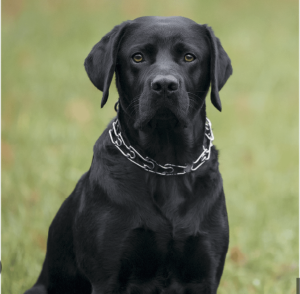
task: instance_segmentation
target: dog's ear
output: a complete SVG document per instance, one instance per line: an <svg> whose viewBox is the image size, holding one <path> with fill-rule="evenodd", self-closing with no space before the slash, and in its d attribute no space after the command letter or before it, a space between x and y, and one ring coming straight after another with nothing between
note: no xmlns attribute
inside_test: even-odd
<svg viewBox="0 0 300 294"><path fill-rule="evenodd" d="M219 92L222 88L232 73L231 61L229 57L223 48L221 44L219 39L215 36L213 31L210 26L205 25L208 38L210 42L211 48L211 63L210 67L211 83L211 102L220 112L222 108Z"/></svg>
<svg viewBox="0 0 300 294"><path fill-rule="evenodd" d="M128 21L114 27L112 31L105 35L93 48L85 60L84 65L89 78L96 88L103 92L103 95L101 103L101 108L104 106L108 98L109 93L109 89L113 76L115 69L117 56L119 45L124 34L125 30L127 26L130 22Z"/></svg>

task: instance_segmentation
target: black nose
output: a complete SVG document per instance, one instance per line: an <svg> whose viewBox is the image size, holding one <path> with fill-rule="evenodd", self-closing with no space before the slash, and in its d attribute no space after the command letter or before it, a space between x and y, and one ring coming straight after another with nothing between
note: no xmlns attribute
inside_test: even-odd
<svg viewBox="0 0 300 294"><path fill-rule="evenodd" d="M157 75L153 80L151 84L151 87L153 91L160 93L160 94L164 92L166 93L170 93L178 90L179 85L178 81L174 76L170 75Z"/></svg>

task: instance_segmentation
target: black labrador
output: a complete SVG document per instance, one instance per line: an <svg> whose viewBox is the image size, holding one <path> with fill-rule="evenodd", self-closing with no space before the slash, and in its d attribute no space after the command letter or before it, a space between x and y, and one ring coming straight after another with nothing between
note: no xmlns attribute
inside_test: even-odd
<svg viewBox="0 0 300 294"><path fill-rule="evenodd" d="M228 222L222 180L218 167L218 152L212 145L213 136L210 123L206 117L205 98L211 84L211 102L221 112L219 92L232 73L231 61L210 27L198 24L189 19L181 17L142 17L131 21L127 21L115 27L95 45L85 61L85 68L91 81L103 93L102 108L108 99L109 89L114 73L119 96L117 115L100 137L94 147L94 154L90 170L82 176L71 195L65 200L50 226L46 256L41 273L36 283L26 294L41 293L99 294L114 293L142 294L167 293L189 294L196 293L216 293L223 270L229 239Z"/></svg>

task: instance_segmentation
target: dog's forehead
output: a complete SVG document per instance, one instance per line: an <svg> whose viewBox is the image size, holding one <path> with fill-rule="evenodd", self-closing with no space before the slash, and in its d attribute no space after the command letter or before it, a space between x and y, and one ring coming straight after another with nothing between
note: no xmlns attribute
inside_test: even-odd
<svg viewBox="0 0 300 294"><path fill-rule="evenodd" d="M142 24L147 25L172 25L176 26L177 25L182 25L186 26L198 24L192 20L191 19L179 16L164 17L156 16L146 16L144 17L140 17L132 21L132 23Z"/></svg>
<svg viewBox="0 0 300 294"><path fill-rule="evenodd" d="M201 38L201 33L203 30L202 26L191 20L187 18L181 17L141 17L133 21L128 29L125 40L130 43L137 43L145 41L157 41L162 40L166 41L181 40L181 41L194 39L195 42Z"/></svg>

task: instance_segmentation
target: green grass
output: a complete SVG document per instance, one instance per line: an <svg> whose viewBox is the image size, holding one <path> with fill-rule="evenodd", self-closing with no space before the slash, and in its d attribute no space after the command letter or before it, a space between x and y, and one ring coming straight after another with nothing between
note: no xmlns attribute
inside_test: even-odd
<svg viewBox="0 0 300 294"><path fill-rule="evenodd" d="M62 202L71 192L80 176L89 168L94 143L114 114L113 106L118 97L113 84L108 104L100 110L101 93L94 88L84 71L83 62L93 45L115 25L125 20L144 15L181 15L212 26L232 60L234 73L220 93L223 106L222 114L214 109L208 99L208 115L213 125L216 145L220 151L220 167L223 177L230 224L230 244L219 294L268 293L296 293L295 280L298 275L298 66L298 1L242 1L236 0L220 1L174 1L146 1L142 0L114 1L32 1L2 0L2 265L2 293L20 293L31 286L37 278L44 258L48 227Z"/></svg>

